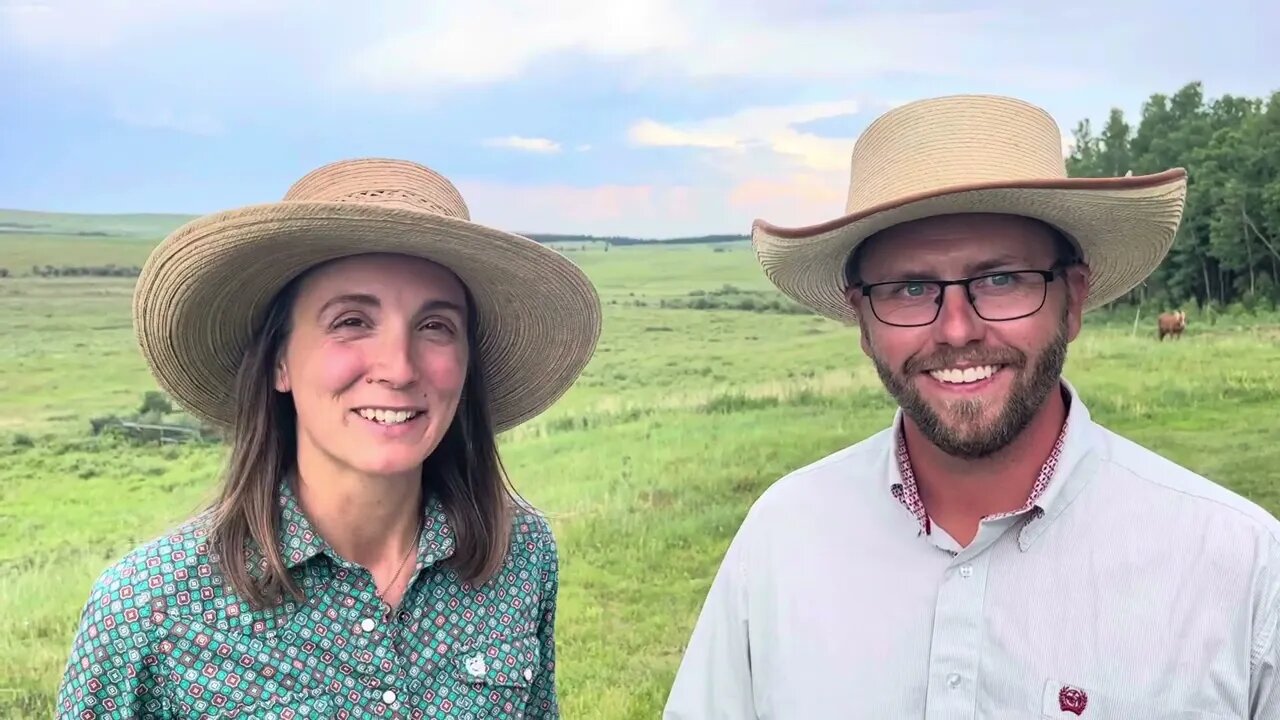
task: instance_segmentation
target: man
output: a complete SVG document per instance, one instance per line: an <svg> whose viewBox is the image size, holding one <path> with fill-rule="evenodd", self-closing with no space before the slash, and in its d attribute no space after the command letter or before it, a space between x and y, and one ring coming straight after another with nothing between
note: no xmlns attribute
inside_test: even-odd
<svg viewBox="0 0 1280 720"><path fill-rule="evenodd" d="M1083 314L1126 293L1162 262L1180 222L1186 189L1183 170L1126 178L1067 179L1058 128L1046 112L1015 99L966 95L899 106L873 123L854 146L847 216L817 226L787 230L757 220L752 239L765 272L782 292L827 316L860 324L861 346L900 407L888 429L790 474L768 489L748 513L716 575L667 701L666 719L913 718L1280 718L1280 523L1259 506L1099 426L1062 372L1068 344L1080 334Z"/></svg>

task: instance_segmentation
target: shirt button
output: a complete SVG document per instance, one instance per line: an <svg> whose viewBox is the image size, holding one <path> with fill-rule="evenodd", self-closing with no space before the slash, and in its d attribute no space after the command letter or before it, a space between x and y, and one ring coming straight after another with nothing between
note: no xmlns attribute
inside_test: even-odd
<svg viewBox="0 0 1280 720"><path fill-rule="evenodd" d="M946 681L949 687L953 689L958 687L961 683L962 680L959 674L952 673L947 676Z"/></svg>
<svg viewBox="0 0 1280 720"><path fill-rule="evenodd" d="M973 569L972 565L967 564L962 566L961 565L959 572L962 577L967 578L971 577L973 573Z"/></svg>
<svg viewBox="0 0 1280 720"><path fill-rule="evenodd" d="M533 670L530 668L525 668L523 675L526 681L531 681L533 677Z"/></svg>
<svg viewBox="0 0 1280 720"><path fill-rule="evenodd" d="M396 695L392 690L388 690L383 693L382 698L383 702L387 705L391 705L395 703L396 699Z"/></svg>
<svg viewBox="0 0 1280 720"><path fill-rule="evenodd" d="M372 632L376 626L375 620L371 618L366 618L361 621L360 627L363 631L368 632Z"/></svg>

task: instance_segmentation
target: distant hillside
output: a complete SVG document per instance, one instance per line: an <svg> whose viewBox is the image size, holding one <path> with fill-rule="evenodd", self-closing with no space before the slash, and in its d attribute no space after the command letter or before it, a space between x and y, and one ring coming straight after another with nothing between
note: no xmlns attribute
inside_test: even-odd
<svg viewBox="0 0 1280 720"><path fill-rule="evenodd" d="M20 210L0 209L0 233L15 233L29 235L51 235L100 237L161 238L173 229L188 221L193 216L172 214L86 214L52 213Z"/></svg>
<svg viewBox="0 0 1280 720"><path fill-rule="evenodd" d="M171 214L79 214L0 209L0 234L49 235L96 237L122 237L138 239L160 239L195 216ZM619 246L645 244L709 244L746 241L748 237L744 235L711 235L662 239L650 239L622 236L602 236L538 233L520 233L540 243L606 243Z"/></svg>

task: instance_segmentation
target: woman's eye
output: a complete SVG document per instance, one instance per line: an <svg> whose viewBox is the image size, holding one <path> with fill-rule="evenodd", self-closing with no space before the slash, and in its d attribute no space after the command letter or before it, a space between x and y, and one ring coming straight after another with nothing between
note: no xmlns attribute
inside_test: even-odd
<svg viewBox="0 0 1280 720"><path fill-rule="evenodd" d="M433 320L432 321L428 321L423 324L423 329L434 332L452 332L452 327L443 321Z"/></svg>
<svg viewBox="0 0 1280 720"><path fill-rule="evenodd" d="M364 320L357 316L348 316L337 319L332 325L332 329L358 328L364 326L365 324Z"/></svg>

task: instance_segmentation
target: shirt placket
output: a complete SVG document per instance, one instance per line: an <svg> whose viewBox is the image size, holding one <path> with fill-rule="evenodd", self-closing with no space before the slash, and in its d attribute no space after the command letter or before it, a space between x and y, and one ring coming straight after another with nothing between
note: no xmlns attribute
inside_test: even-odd
<svg viewBox="0 0 1280 720"><path fill-rule="evenodd" d="M985 636L984 627L985 594L993 547L1018 521L1017 516L983 521L977 535L968 548L955 552L939 585L933 621L926 702L926 719L933 720L975 717L980 678L981 654Z"/></svg>
<svg viewBox="0 0 1280 720"><path fill-rule="evenodd" d="M348 619L354 647L353 653L360 689L352 689L359 696L347 698L354 705L363 708L368 717L391 718L406 717L408 691L403 673L399 672L401 666L397 644L399 634L398 615L385 613L385 604L373 593L373 585L364 570L356 570L359 575L366 578L366 582L357 582L345 604L350 604Z"/></svg>
<svg viewBox="0 0 1280 720"><path fill-rule="evenodd" d="M920 531L930 544L953 557L938 588L930 647L926 716L927 720L976 717L981 653L985 637L984 626L985 593L992 546L1030 511L1035 518L1039 509L1035 504L1050 482L1065 443L1066 429L1064 425L1048 458L1042 466L1024 508L1012 512L987 517L980 522L978 532L968 547L962 547L941 528L934 526L922 501L904 441L898 436L896 455L901 481L892 487L895 498L917 521Z"/></svg>

